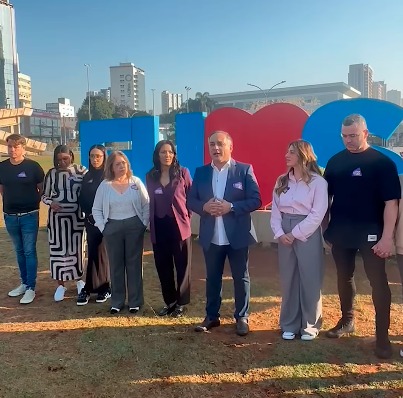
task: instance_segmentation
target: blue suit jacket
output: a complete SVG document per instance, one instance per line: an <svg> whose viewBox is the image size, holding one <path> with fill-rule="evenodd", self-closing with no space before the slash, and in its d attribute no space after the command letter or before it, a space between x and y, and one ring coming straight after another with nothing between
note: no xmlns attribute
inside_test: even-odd
<svg viewBox="0 0 403 398"><path fill-rule="evenodd" d="M233 210L222 217L226 233L229 243L234 249L238 249L246 247L251 244L256 242L250 233L251 227L251 218L250 213L261 207L261 200L259 188L251 165L238 162L231 159L225 191L223 199L233 204ZM209 164L196 169L192 186L187 199L188 208L201 216L199 238L200 243L206 251L209 247L214 234L215 222L215 217L203 211L203 205L209 200L214 197L212 187L213 167Z"/></svg>

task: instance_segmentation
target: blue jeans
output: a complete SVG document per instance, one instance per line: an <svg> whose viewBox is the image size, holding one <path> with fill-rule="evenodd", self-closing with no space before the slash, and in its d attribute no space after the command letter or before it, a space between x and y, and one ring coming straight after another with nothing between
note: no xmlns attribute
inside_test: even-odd
<svg viewBox="0 0 403 398"><path fill-rule="evenodd" d="M20 216L4 214L4 217L6 228L13 242L17 257L17 260L20 272L21 282L31 289L35 290L38 263L37 256L36 246L39 224L39 212L35 212Z"/></svg>

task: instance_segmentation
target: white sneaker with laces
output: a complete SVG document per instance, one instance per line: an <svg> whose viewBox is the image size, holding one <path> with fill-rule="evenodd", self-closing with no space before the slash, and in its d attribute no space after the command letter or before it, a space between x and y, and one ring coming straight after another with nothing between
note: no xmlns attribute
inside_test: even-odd
<svg viewBox="0 0 403 398"><path fill-rule="evenodd" d="M82 289L85 287L85 282L81 281L83 280L79 280L76 282L77 290L78 294L80 294Z"/></svg>
<svg viewBox="0 0 403 398"><path fill-rule="evenodd" d="M20 299L20 304L28 304L32 303L35 297L35 291L29 288L25 291L25 292L24 296Z"/></svg>
<svg viewBox="0 0 403 398"><path fill-rule="evenodd" d="M65 291L67 290L64 286L60 285L59 285L56 290L54 294L54 299L56 302L63 301L64 299Z"/></svg>
<svg viewBox="0 0 403 398"><path fill-rule="evenodd" d="M294 340L295 338L295 334L291 332L283 332L282 337L285 340Z"/></svg>
<svg viewBox="0 0 403 398"><path fill-rule="evenodd" d="M10 297L17 297L24 294L27 289L27 286L25 284L21 284L21 285L14 289L9 292L8 295Z"/></svg>

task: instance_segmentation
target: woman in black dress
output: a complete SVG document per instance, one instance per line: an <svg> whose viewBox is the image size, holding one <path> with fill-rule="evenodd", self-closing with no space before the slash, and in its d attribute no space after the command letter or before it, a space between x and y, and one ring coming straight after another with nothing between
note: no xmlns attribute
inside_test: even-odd
<svg viewBox="0 0 403 398"><path fill-rule="evenodd" d="M89 172L84 176L79 201L81 208L85 215L85 225L87 236L87 249L88 259L85 285L77 299L77 305L81 306L87 304L90 298L90 293L97 293L96 302L100 303L104 302L111 297L110 288L110 284L109 263L105 245L103 241L103 236L97 227L94 226L94 220L92 214L92 207L97 189L104 177L104 169L106 161L106 148L102 145L94 145L90 148L89 155Z"/></svg>

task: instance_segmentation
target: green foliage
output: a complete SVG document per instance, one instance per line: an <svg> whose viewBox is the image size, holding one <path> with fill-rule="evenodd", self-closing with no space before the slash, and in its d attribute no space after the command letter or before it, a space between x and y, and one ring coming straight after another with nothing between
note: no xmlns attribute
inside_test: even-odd
<svg viewBox="0 0 403 398"><path fill-rule="evenodd" d="M104 98L102 97L91 97L91 120L100 120L109 119L113 118L113 115L115 110L115 106ZM88 105L88 97L84 100L82 105L77 112L77 127L81 121L89 120Z"/></svg>

